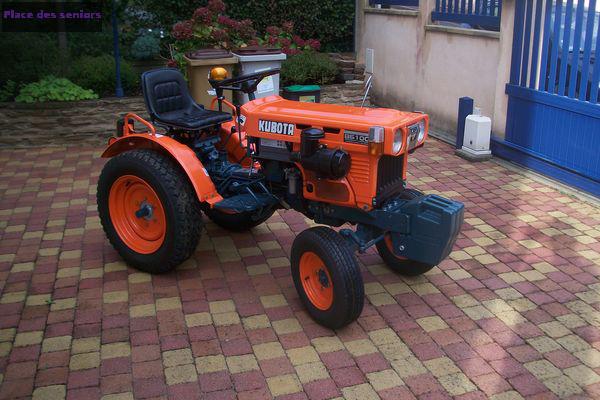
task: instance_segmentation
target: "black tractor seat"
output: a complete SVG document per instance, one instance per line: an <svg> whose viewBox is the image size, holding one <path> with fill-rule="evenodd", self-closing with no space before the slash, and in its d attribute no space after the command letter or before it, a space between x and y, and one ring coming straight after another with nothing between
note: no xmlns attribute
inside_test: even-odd
<svg viewBox="0 0 600 400"><path fill-rule="evenodd" d="M197 107L190 110L169 112L160 115L154 119L159 123L176 128L192 130L197 130L220 124L231 120L233 118L228 113L204 109L202 106L196 105Z"/></svg>
<svg viewBox="0 0 600 400"><path fill-rule="evenodd" d="M176 68L159 68L142 73L142 89L147 110L153 122L159 125L169 128L195 131L217 125L231 120L232 116L228 113L206 109L194 101L190 94L184 77Z"/></svg>

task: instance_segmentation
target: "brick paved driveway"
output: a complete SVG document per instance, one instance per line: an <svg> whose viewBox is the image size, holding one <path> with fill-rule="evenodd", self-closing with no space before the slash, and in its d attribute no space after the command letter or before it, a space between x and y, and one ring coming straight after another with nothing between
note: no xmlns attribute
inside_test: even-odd
<svg viewBox="0 0 600 400"><path fill-rule="evenodd" d="M250 233L230 234L207 222L205 233L193 259L171 274L153 277L127 268L106 241L98 220L95 202L95 183L104 160L98 159L98 149L56 148L0 151L0 398L68 399L195 398L217 399L308 398L389 399L486 398L501 399L575 397L600 397L600 242L600 209L571 198L493 163L469 164L453 156L451 147L433 140L412 158L410 182L415 187L464 201L467 208L464 230L450 259L421 278L404 279L389 271L374 252L360 257L368 300L359 321L336 333L314 324L301 307L290 277L288 255L294 235L311 224L296 212L281 212Z"/></svg>

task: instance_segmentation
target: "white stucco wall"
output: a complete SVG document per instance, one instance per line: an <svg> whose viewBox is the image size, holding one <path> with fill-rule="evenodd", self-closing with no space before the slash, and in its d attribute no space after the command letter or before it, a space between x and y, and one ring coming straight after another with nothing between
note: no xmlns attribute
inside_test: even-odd
<svg viewBox="0 0 600 400"><path fill-rule="evenodd" d="M404 16L367 13L365 17L365 29L362 40L364 49L369 48L374 49L374 87L371 94L380 102L399 105L413 109L419 102L412 94L416 91L419 83L418 76L421 72L417 62L419 44L417 34L417 18Z"/></svg>
<svg viewBox="0 0 600 400"><path fill-rule="evenodd" d="M510 71L512 56L513 34L514 27L515 1L503 1L503 16L501 22L500 56L496 81L496 91L494 109L493 130L495 134L501 138L505 138L505 133L508 103L508 97L505 92L506 83L510 81Z"/></svg>
<svg viewBox="0 0 600 400"><path fill-rule="evenodd" d="M455 133L459 98L465 96L474 97L476 106L481 108L484 115L490 116L494 122L493 128L496 134L503 135L506 114L503 94L505 81L501 85L510 63L510 57L503 56L501 49L506 48L510 54L510 42L500 34L447 28L429 25L429 10L432 6L432 1L422 0L419 12L365 9L357 19L357 55L359 62L365 62L365 48L373 48L375 57L374 64L375 78L371 96L377 104L402 109L425 111L431 116L433 126L450 133ZM512 39L512 28L503 23L502 29L510 28L510 39ZM503 121L496 121L496 115Z"/></svg>

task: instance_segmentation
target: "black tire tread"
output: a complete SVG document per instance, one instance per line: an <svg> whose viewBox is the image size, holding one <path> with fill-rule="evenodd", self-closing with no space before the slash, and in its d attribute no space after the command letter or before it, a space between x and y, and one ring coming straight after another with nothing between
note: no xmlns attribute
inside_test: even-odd
<svg viewBox="0 0 600 400"><path fill-rule="evenodd" d="M103 228L111 244L115 247L128 263L152 273L165 273L170 271L190 257L196 249L202 230L202 221L200 204L188 178L177 164L170 157L152 150L136 149L121 153L108 161L103 169L98 182L97 200L99 207L99 212ZM130 258L126 253L119 250L124 244L115 232L109 228L112 224L108 213L101 212L100 205L107 201L110 187L104 189L102 184L108 184L107 180L112 168L119 170L124 164L136 164L158 177L175 208L174 214L176 219L172 222L176 227L176 237L173 241L173 248L169 251L167 256L151 265L139 266L139 260Z"/></svg>
<svg viewBox="0 0 600 400"><path fill-rule="evenodd" d="M380 256L383 260L392 270L401 275L408 276L417 276L425 273L432 269L432 268L436 266L412 260L405 260L397 258L388 247L384 240L382 240L376 243L376 247Z"/></svg>

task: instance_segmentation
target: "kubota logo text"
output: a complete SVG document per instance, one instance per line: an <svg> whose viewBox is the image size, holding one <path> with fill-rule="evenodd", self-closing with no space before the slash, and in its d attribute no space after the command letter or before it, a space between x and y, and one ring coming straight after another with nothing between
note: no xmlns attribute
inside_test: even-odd
<svg viewBox="0 0 600 400"><path fill-rule="evenodd" d="M259 120L258 126L258 130L262 132L273 133L277 134L290 135L290 136L294 134L294 124L263 120Z"/></svg>

